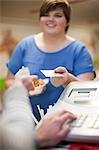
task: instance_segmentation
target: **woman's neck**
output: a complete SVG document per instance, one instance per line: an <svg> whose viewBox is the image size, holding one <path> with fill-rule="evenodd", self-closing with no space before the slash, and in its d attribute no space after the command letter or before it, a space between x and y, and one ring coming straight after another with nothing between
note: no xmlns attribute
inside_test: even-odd
<svg viewBox="0 0 99 150"><path fill-rule="evenodd" d="M58 35L54 36L56 35L52 35L44 34L42 32L42 37L43 41L47 44L51 44L52 45L56 43L56 44L60 43L64 43L62 42L67 40L66 39L65 35Z"/></svg>
<svg viewBox="0 0 99 150"><path fill-rule="evenodd" d="M66 36L65 37L65 33L64 35L56 36L48 35L43 33L39 33L38 35L37 33L35 40L36 38L36 43L39 48L45 51L54 52L59 50L63 48L64 46L65 48L65 45L69 43L69 42Z"/></svg>

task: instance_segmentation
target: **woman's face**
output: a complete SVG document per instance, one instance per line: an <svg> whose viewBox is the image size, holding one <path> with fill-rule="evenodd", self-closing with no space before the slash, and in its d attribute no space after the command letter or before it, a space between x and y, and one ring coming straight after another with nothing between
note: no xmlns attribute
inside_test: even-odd
<svg viewBox="0 0 99 150"><path fill-rule="evenodd" d="M58 8L58 9L50 11L46 14L45 15L45 16L40 17L40 24L43 32L49 34L55 34L53 35L58 34L65 34L65 30L67 23L67 22L62 9L60 8Z"/></svg>

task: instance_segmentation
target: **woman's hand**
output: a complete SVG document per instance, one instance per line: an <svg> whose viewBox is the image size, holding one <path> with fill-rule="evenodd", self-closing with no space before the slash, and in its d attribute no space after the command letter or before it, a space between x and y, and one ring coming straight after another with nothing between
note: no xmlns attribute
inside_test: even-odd
<svg viewBox="0 0 99 150"><path fill-rule="evenodd" d="M51 78L51 83L56 87L63 86L65 88L70 82L75 81L81 81L85 80L83 81L89 80L93 80L94 78L94 73L88 72L89 73L84 73L77 76L77 77L68 72L65 67L57 67L54 71L56 74L58 74L56 73L63 75L61 76L56 76L56 75L52 77Z"/></svg>
<svg viewBox="0 0 99 150"><path fill-rule="evenodd" d="M65 67L59 67L54 70L54 71L57 75L57 73L63 75L61 76L54 76L50 78L52 79L50 79L52 84L56 87L63 86L65 85L63 84L67 84L70 82L69 79L70 81L69 77L70 77L68 72Z"/></svg>

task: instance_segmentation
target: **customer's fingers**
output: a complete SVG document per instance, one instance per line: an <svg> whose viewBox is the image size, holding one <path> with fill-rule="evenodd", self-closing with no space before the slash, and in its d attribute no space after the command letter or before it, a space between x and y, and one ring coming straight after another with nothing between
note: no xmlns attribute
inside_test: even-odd
<svg viewBox="0 0 99 150"><path fill-rule="evenodd" d="M60 117L64 115L65 113L65 116L68 111L66 110L56 110L56 113L54 110L54 114L55 114Z"/></svg>
<svg viewBox="0 0 99 150"><path fill-rule="evenodd" d="M67 124L71 122L76 119L76 116L74 114L68 112L64 113L62 116L61 114L60 121L61 126L65 124L63 123Z"/></svg>
<svg viewBox="0 0 99 150"><path fill-rule="evenodd" d="M56 113L54 110L54 114L55 114L60 117L64 115L68 116L69 113L71 116L75 116L76 117L73 113L68 111L68 110L65 109L61 110L60 109L56 109Z"/></svg>
<svg viewBox="0 0 99 150"><path fill-rule="evenodd" d="M37 81L37 78L33 76L27 76L29 77L25 76L21 79L24 85L27 89L29 91L30 90L34 90L35 89L34 82L36 79Z"/></svg>
<svg viewBox="0 0 99 150"><path fill-rule="evenodd" d="M75 117L72 113L67 113L69 112L65 113L60 117L60 128L59 137L60 139L64 139L70 130L70 126L69 123L76 119L76 115Z"/></svg>
<svg viewBox="0 0 99 150"><path fill-rule="evenodd" d="M66 139L66 137L70 130L70 126L68 125L66 125L62 127L60 131L58 137L59 135L60 140L63 140L65 137Z"/></svg>

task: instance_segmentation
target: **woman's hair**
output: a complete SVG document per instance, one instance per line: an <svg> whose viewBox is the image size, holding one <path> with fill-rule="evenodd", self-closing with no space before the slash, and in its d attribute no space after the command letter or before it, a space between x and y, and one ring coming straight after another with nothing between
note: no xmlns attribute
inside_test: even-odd
<svg viewBox="0 0 99 150"><path fill-rule="evenodd" d="M67 0L43 0L42 7L41 5L40 12L40 17L44 16L50 11L55 10L59 8L61 8L62 9L67 22L68 24L70 22L71 14L71 8ZM67 32L69 25L67 26L66 27L65 31Z"/></svg>

